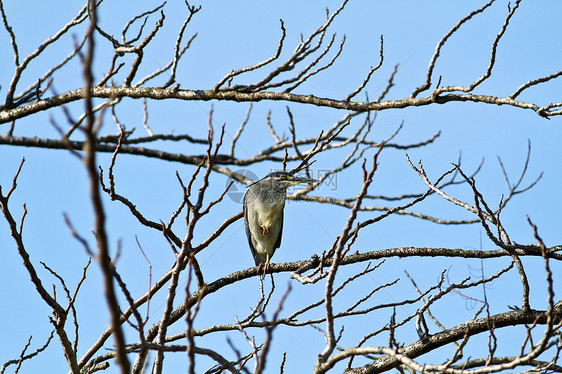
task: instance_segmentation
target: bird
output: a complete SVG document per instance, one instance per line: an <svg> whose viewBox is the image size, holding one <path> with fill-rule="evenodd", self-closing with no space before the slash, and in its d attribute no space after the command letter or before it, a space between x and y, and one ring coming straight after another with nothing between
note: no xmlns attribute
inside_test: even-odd
<svg viewBox="0 0 562 374"><path fill-rule="evenodd" d="M267 270L271 258L275 252L280 246L282 236L284 208L286 197L286 190L290 187L302 183L315 183L315 179L294 176L291 172L280 171L269 174L262 179L252 184L244 195L243 204L243 210L244 224L250 249L257 267L264 267L264 275Z"/></svg>

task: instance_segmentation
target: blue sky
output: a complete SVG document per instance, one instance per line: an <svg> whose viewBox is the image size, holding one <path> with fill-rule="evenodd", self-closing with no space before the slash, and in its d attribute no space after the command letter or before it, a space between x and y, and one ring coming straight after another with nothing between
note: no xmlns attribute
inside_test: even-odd
<svg viewBox="0 0 562 374"><path fill-rule="evenodd" d="M525 186L543 172L542 180L531 190L514 198L501 217L514 242L535 243L526 215L533 220L547 245L559 245L561 198L561 118L546 120L530 110L464 102L385 111L378 114L371 140L385 139L403 122L403 129L394 141L405 144L426 140L441 130L441 136L431 146L407 151L414 164L421 159L429 176L435 179L462 156L462 167L469 172L486 160L475 181L489 203L495 207L507 189L497 157L501 159L513 183L524 166L528 142L533 146ZM336 44L346 35L345 49L336 63L298 88L294 93L343 98L362 82L370 67L378 64L380 35L384 35L384 63L365 89L371 98L379 95L395 65L400 64L389 99L402 99L424 82L426 69L438 41L457 21L484 2L418 1L378 2L351 1L327 31L336 34ZM69 233L62 216L65 212L82 235L91 232L92 220L84 169L79 160L67 152L0 145L0 183L6 191L22 157L27 159L11 202L12 213L19 217L25 202L29 213L24 228L26 246L46 285L55 282L38 262L43 261L75 286L89 257ZM284 20L287 35L281 61L292 53L302 33L305 37L323 22L326 6L333 12L339 2L233 2L205 1L187 28L187 37L199 33L178 69L177 80L183 89L210 89L228 72L260 61L273 54L280 36L279 18ZM523 83L560 70L559 27L560 2L523 2L499 45L493 76L476 89L474 93L507 96ZM31 285L4 220L0 220L0 280L2 298L12 305L2 311L2 335L11 337L0 342L0 362L17 357L31 334L33 349L43 344L50 331L48 310ZM116 167L117 188L153 220L167 220L181 200L181 191L175 176L176 169L186 181L194 170L190 166L120 155ZM507 2L499 1L465 25L444 46L434 72L434 82L442 75L442 85L468 85L482 74L488 63L491 44L507 13ZM368 228L359 237L355 249L365 251L404 246L420 246L486 250L495 248L479 226L441 226L409 217L394 216ZM118 267L135 296L146 292L148 265L136 247L136 235L152 265L152 280L157 279L173 264L174 256L161 235L140 226L121 205L105 200L112 250L122 243ZM509 260L485 262L438 259L393 259L351 288L335 305L340 309L378 285L401 277L399 286L381 294L373 302L386 302L416 295L402 271L407 270L423 288L434 284L443 269L449 269L456 282L469 275L478 276L481 265L487 275L507 265ZM304 260L329 248L347 220L348 210L319 204L289 202L286 207L283 242L273 262ZM248 108L248 103L214 102L151 101L149 121L154 132L206 136L208 115L213 103L215 130L225 123L225 143L230 143ZM245 134L239 139L236 156L245 158L273 144L264 121L269 110L278 134L290 134L285 105L291 107L300 137L314 137L345 115L342 111L281 102L256 102ZM68 21L82 5L24 0L3 4L23 57ZM241 220L227 229L224 235L198 256L208 282L253 265ZM203 302L196 329L215 323L233 323L234 314L242 319L259 297L257 279L250 279L234 290L212 295ZM286 373L311 367L324 343L322 335L308 327L305 340L296 329L276 329L268 373L280 366L280 352L288 351ZM404 150L383 151L370 193L392 195L424 192L424 184L407 163ZM81 322L80 353L90 346L108 322L97 264L92 265L78 302ZM186 14L183 3L165 5L165 26L148 49L139 76L144 75L169 62L176 34ZM106 31L117 36L129 18L158 4L149 0L131 7L132 2L106 2L100 8L99 20ZM55 109L18 121L14 135L59 138L49 118L66 127L64 113ZM294 288L285 306L288 313L323 295L323 284L305 287L281 274L276 276L277 300L290 282ZM31 63L19 87L24 88L73 48L73 39L68 36L46 51L45 57ZM496 313L520 302L518 277L513 273L489 289ZM468 319L474 311L461 297L451 295L435 312L448 327ZM338 175L333 186L320 186L315 194L340 198L354 196L359 190L357 169ZM520 98L541 105L560 101L561 81L555 80L525 91ZM447 219L472 218L470 214L435 197L413 210ZM242 210L240 205L227 199L202 225L195 240L201 240L226 218ZM3 98L14 68L7 32L0 32L0 85ZM142 133L142 101L124 100L116 114L127 127ZM532 307L545 308L544 276L540 260L524 260L533 280ZM29 373L48 361L54 372L65 371L66 364L55 341L45 354L23 367ZM66 67L52 84L59 93L83 85L78 62ZM351 319L345 323L343 346L350 346L365 334L363 321ZM318 158L313 170L318 175L340 163L345 152ZM96 58L98 80L107 67L108 45L97 38L100 46ZM182 144L160 146L167 151L189 154L201 154L205 148ZM219 196L228 180L224 175L214 175L209 199ZM466 186L452 188L451 194L472 204L472 193ZM260 178L280 165L265 162L250 170ZM225 345L224 335L202 339L202 346ZM161 298L152 303L150 313L155 322L161 314ZM255 72L239 79L238 84L259 79L264 73ZM374 326L388 320L389 314L374 313ZM240 348L248 349L239 333L229 335ZM416 339L413 329L399 337L408 344ZM82 102L67 106L74 116L81 114ZM117 131L108 116L103 131L109 134ZM106 170L111 156L99 155L98 161ZM398 310L399 318L416 311L411 307ZM342 270L339 281L360 268ZM169 362L184 369L184 357ZM79 40L84 32L80 26L73 33ZM372 213L361 213L359 220L371 219ZM150 28L158 18L153 16L146 25ZM261 332L251 331L259 341Z"/></svg>

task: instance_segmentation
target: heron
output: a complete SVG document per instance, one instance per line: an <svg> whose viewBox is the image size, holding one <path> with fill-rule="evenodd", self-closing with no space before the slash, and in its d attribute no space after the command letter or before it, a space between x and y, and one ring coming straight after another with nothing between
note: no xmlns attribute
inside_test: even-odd
<svg viewBox="0 0 562 374"><path fill-rule="evenodd" d="M315 179L306 178L294 176L292 173L281 171L283 172L273 172L262 179L252 184L244 195L243 204L243 209L244 223L250 249L256 265L260 267L264 267L264 273L266 272L271 258L275 252L280 246L282 236L284 208L286 197L286 190L290 187L302 183L315 183Z"/></svg>

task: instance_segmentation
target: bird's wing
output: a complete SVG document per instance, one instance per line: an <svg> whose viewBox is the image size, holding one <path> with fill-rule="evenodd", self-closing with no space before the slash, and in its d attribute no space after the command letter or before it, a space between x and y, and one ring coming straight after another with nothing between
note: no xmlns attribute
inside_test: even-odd
<svg viewBox="0 0 562 374"><path fill-rule="evenodd" d="M247 217L247 207L246 198L248 194L248 192L244 195L243 204L243 212L244 224L247 237L250 249L253 257L257 263L255 249L252 243L251 231L250 230L249 223Z"/></svg>
<svg viewBox="0 0 562 374"><path fill-rule="evenodd" d="M284 210L284 205L280 213L280 221L281 225L280 226L280 230L275 244L274 249L276 249L280 247L282 236L283 228Z"/></svg>

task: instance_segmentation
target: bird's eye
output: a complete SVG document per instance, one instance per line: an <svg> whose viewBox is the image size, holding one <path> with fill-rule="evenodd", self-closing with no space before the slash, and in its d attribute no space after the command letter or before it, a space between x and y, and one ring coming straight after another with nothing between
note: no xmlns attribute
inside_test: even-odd
<svg viewBox="0 0 562 374"><path fill-rule="evenodd" d="M281 176L280 174L280 179L285 180L287 180L288 176L287 178L287 175L283 174Z"/></svg>

